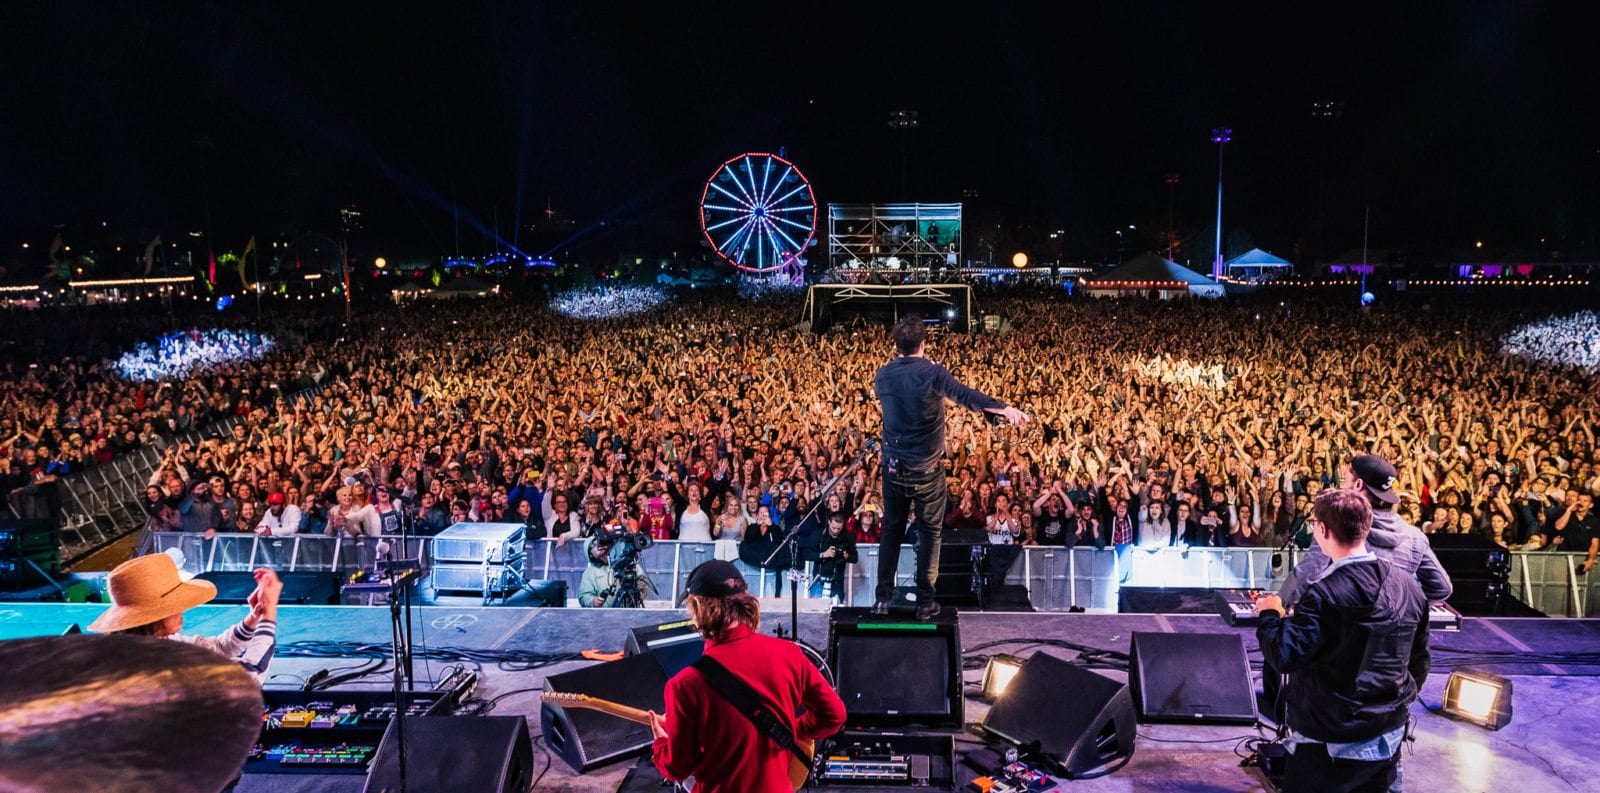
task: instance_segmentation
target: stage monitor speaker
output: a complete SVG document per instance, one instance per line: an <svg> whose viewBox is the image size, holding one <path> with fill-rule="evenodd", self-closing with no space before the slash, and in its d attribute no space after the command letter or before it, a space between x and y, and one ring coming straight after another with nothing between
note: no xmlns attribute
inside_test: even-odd
<svg viewBox="0 0 1600 793"><path fill-rule="evenodd" d="M945 607L934 619L923 621L897 616L873 616L868 608L835 608L830 616L829 663L834 673L839 694L847 710L847 726L860 729L909 726L932 728L961 728L964 716L964 705L958 613L954 607Z"/></svg>
<svg viewBox="0 0 1600 793"><path fill-rule="evenodd" d="M981 724L984 732L1019 747L1036 747L1057 775L1075 779L1109 773L1127 762L1134 752L1136 721L1128 686L1044 652L1037 652L1025 661Z"/></svg>
<svg viewBox="0 0 1600 793"><path fill-rule="evenodd" d="M576 771L582 773L614 760L648 751L653 739L649 727L590 709L568 709L548 703L541 703L541 722L546 745ZM636 708L664 712L664 691L668 676L660 660L654 654L644 653L547 677L546 690L553 692L582 694Z"/></svg>
<svg viewBox="0 0 1600 793"><path fill-rule="evenodd" d="M704 641L690 619L672 622L631 628L625 640L624 647L625 656L653 653L661 662L669 679L701 657L704 649Z"/></svg>
<svg viewBox="0 0 1600 793"><path fill-rule="evenodd" d="M1123 586L1118 588L1118 613L1125 614L1217 614L1216 590L1202 587L1143 587Z"/></svg>
<svg viewBox="0 0 1600 793"><path fill-rule="evenodd" d="M1257 716L1248 660L1241 635L1236 633L1181 633L1133 632L1131 644L1129 684L1141 718L1146 722L1255 723Z"/></svg>
<svg viewBox="0 0 1600 793"><path fill-rule="evenodd" d="M404 719L406 774L405 793L452 793L469 790L487 793L524 793L532 784L533 754L526 719L521 716L478 717L462 716L421 716ZM401 789L399 782L399 741L392 721L371 763L364 793L398 793Z"/></svg>
<svg viewBox="0 0 1600 793"><path fill-rule="evenodd" d="M59 528L53 519L6 519L0 521L0 583L7 584L44 583L54 584L52 576L59 575L62 569L60 547Z"/></svg>
<svg viewBox="0 0 1600 793"><path fill-rule="evenodd" d="M283 584L280 603L286 605L340 605L341 578L337 572L278 572L279 577ZM214 571L198 574L196 578L210 581L217 587L218 593L211 603L221 605L244 605L257 586L252 572L224 572Z"/></svg>

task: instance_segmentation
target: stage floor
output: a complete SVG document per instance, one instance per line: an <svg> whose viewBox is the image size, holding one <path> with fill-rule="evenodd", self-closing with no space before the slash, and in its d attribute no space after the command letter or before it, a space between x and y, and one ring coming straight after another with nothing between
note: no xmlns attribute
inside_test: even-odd
<svg viewBox="0 0 1600 793"><path fill-rule="evenodd" d="M1404 763L1408 791L1600 791L1580 736L1600 733L1600 668L1533 663L1486 667L1515 680L1515 716L1510 726L1494 733L1427 712L1423 705L1439 706L1446 673L1431 674L1415 712L1417 741ZM620 650L627 628L681 619L682 611L541 609L512 607L430 606L415 609L415 640L419 646L517 650L549 654ZM1141 725L1131 764L1104 778L1065 783L1072 791L1267 791L1253 770L1242 769L1232 747L1253 730L1239 726ZM1229 627L1216 615L1159 615L964 613L960 619L963 646L1015 638L1017 645L995 650L1027 654L1029 638L1050 637L1125 652L1132 632L1242 632L1253 662L1260 662L1251 631ZM1433 647L1473 653L1600 653L1600 620L1467 618L1459 632L1433 632ZM390 632L387 608L352 606L287 606L280 613L279 641L326 640L386 645ZM104 608L98 605L0 603L0 640L60 633L73 622L86 625ZM615 790L634 761L628 760L579 776L541 747L536 750L536 769L551 765L537 789L556 791ZM477 693L481 698L542 685L544 675L574 668L589 662L570 662L531 672L506 672L488 665ZM359 660L279 658L273 664L270 685L297 688L301 679L322 668L355 668ZM202 606L187 613L185 632L216 634L244 615L243 606ZM494 710L495 715L527 715L534 735L540 732L536 691L509 697ZM819 649L826 643L827 614L801 613L800 637ZM418 688L444 676L443 664L417 662ZM976 720L987 708L980 701L967 700L967 720ZM764 630L789 623L786 613L767 615ZM386 689L387 680L373 680L363 688ZM360 791L361 778L349 778L350 790ZM980 670L967 673L969 682L980 678ZM323 785L318 790L333 791L347 788ZM1068 650L1042 649L1071 657ZM291 790L291 786L254 789Z"/></svg>

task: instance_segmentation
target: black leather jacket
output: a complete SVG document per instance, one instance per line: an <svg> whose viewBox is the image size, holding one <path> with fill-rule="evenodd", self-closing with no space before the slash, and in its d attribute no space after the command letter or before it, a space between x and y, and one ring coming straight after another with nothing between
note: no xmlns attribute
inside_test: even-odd
<svg viewBox="0 0 1600 793"><path fill-rule="evenodd" d="M1430 667L1427 628L1428 605L1416 577L1390 563L1374 558L1345 564L1322 579L1309 584L1287 618L1265 611L1256 632L1265 660L1272 669L1290 676L1284 691L1289 726L1310 738L1326 742L1355 742L1373 738L1407 723L1410 703L1415 699Z"/></svg>
<svg viewBox="0 0 1600 793"><path fill-rule="evenodd" d="M921 357L900 356L880 368L875 377L875 394L881 404L883 429L882 442L885 459L894 458L911 471L930 471L935 469L945 453L945 416L944 399L948 398L973 411L1006 407L1006 403L960 384L943 366Z"/></svg>

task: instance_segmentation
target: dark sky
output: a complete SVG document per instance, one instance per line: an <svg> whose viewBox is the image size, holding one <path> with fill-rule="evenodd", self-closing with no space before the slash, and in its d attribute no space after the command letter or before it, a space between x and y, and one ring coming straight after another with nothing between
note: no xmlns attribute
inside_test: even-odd
<svg viewBox="0 0 1600 793"><path fill-rule="evenodd" d="M453 207L460 206L462 248L481 251L486 227L534 221L548 201L581 223L649 221L693 241L700 184L721 161L744 150L785 150L814 183L819 201L964 200L970 217L1067 231L1074 249L1096 256L1113 228L1165 226L1168 172L1182 173L1175 204L1179 229L1203 233L1214 210L1216 151L1207 131L1224 123L1236 131L1227 151L1227 224L1279 253L1327 253L1360 244L1362 208L1371 206L1374 247L1441 248L1483 239L1494 245L1595 244L1600 220L1600 56L1594 44L1600 13L1585 3L1320 4L1100 3L836 4L528 3L346 4L23 2L0 5L0 240L49 240L53 224L109 221L111 230L213 228L221 247L287 226L334 232L337 206L359 203L377 235L430 255L454 249ZM921 127L900 139L885 123L890 109L916 109ZM1341 119L1313 119L1312 102L1342 101Z"/></svg>

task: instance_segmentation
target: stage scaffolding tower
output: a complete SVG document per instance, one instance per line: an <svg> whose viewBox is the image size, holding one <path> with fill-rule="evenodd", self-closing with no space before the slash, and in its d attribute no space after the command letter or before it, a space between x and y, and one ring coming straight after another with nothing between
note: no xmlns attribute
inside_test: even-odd
<svg viewBox="0 0 1600 793"><path fill-rule="evenodd" d="M829 204L829 250L828 273L835 280L850 283L896 283L937 281L962 266L962 205L958 203L894 203L890 204Z"/></svg>

